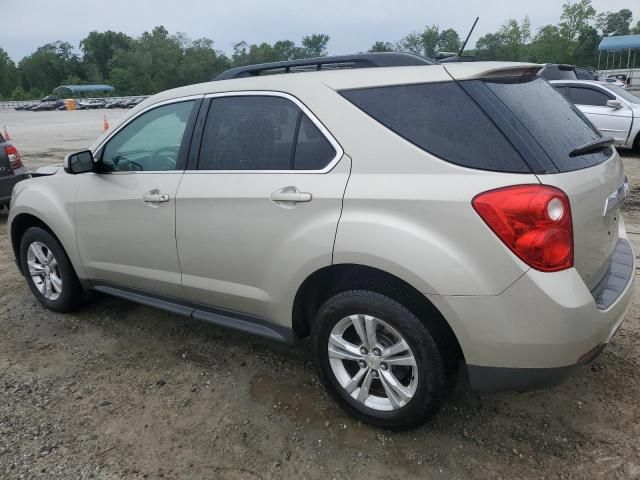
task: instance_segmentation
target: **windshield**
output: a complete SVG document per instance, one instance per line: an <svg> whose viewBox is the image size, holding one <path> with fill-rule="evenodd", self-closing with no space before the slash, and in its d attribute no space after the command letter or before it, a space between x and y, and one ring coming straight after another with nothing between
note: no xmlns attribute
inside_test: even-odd
<svg viewBox="0 0 640 480"><path fill-rule="evenodd" d="M640 105L640 97L639 97L624 89L616 85L607 85L607 88L617 95L621 97L628 102L634 104Z"/></svg>

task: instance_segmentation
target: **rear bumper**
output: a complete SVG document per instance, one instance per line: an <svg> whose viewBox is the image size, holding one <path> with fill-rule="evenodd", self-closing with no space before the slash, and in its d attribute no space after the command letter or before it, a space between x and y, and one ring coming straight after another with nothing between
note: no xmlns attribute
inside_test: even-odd
<svg viewBox="0 0 640 480"><path fill-rule="evenodd" d="M575 269L554 273L546 273L530 270L499 296L454 297L428 296L449 322L461 345L467 365L472 388L477 391L490 391L539 388L559 383L580 365L593 360L607 345L623 321L632 300L635 272L635 259L627 239L621 239L608 272L598 286L591 293Z"/></svg>

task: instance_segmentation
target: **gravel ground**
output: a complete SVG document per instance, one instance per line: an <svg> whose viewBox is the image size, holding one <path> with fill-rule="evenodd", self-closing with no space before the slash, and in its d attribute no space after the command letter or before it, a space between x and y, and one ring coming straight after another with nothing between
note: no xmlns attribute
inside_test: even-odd
<svg viewBox="0 0 640 480"><path fill-rule="evenodd" d="M337 408L316 380L305 345L295 348L228 331L121 300L100 296L88 307L72 315L58 315L45 310L35 301L13 263L6 231L6 215L0 218L0 478L85 479L157 478L248 479L305 478L317 479L466 478L640 479L640 287L637 283L633 307L611 346L592 364L582 368L564 384L544 392L471 395L462 384L446 407L430 424L409 433L389 433L358 424ZM65 152L87 147L100 132L103 112L0 112L0 125L6 124L29 167L57 162ZM640 253L640 158L624 157L633 190L624 214L636 251ZM106 113L112 121L123 113Z"/></svg>

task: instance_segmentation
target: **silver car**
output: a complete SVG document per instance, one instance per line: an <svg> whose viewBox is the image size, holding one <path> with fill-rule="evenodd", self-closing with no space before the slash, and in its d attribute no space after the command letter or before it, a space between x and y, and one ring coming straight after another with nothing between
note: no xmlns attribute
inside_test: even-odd
<svg viewBox="0 0 640 480"><path fill-rule="evenodd" d="M610 143L537 73L539 65L510 63L433 64L419 57L399 54L370 54L250 66L226 72L214 81L163 92L144 101L86 151L70 155L56 174L19 183L14 191L8 224L18 266L38 300L53 311L66 312L83 305L86 291L95 290L223 326L290 343L310 336L310 351L322 382L342 406L357 418L382 428L407 429L422 424L440 408L459 371L476 391L537 388L554 384L601 353L623 321L631 300L635 265L620 209L628 190L620 158Z"/></svg>
<svg viewBox="0 0 640 480"><path fill-rule="evenodd" d="M550 82L554 88L577 106L585 115L603 134L614 138L616 146L631 149L640 150L640 98L633 93L617 85L608 82L588 81L581 80L573 81L560 80Z"/></svg>

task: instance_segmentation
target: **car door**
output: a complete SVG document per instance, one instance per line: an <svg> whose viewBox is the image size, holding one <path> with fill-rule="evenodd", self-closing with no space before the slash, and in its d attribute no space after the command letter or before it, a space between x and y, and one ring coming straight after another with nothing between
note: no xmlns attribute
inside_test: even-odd
<svg viewBox="0 0 640 480"><path fill-rule="evenodd" d="M199 151L197 166L186 171L177 194L177 239L185 296L196 303L247 313L272 321L283 321L290 316L294 291L312 271L331 264L334 238L342 206L342 199L350 170L350 160L326 129L297 99L283 93L269 92L224 94L211 98Z"/></svg>
<svg viewBox="0 0 640 480"><path fill-rule="evenodd" d="M620 108L613 108L606 105L609 100L616 100L615 96L601 89L594 86L581 86L569 85L569 95L571 100L604 135L613 137L616 141L617 146L625 144L629 135L633 119L632 110L623 103Z"/></svg>
<svg viewBox="0 0 640 480"><path fill-rule="evenodd" d="M175 240L175 195L184 170L193 126L201 99L191 98L150 107L139 114L116 132L97 150L98 172L80 175L75 210L78 249L86 272L93 282L112 284L165 295L179 296L182 292L180 271Z"/></svg>

